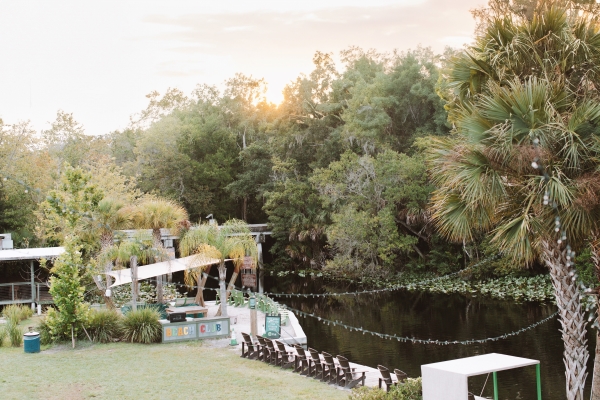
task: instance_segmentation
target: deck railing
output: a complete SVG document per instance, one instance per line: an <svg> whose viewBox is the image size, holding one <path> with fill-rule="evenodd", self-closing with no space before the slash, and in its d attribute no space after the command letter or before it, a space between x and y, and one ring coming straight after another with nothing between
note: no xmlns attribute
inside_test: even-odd
<svg viewBox="0 0 600 400"><path fill-rule="evenodd" d="M35 283L32 294L32 282L16 282L14 283L4 283L0 284L0 305L29 303L46 304L54 303L49 290L49 283Z"/></svg>

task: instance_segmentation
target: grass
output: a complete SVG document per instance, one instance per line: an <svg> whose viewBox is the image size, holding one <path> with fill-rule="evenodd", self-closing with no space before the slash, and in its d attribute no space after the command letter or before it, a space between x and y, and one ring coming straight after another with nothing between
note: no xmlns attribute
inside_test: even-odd
<svg viewBox="0 0 600 400"><path fill-rule="evenodd" d="M85 399L89 398L110 399L173 399L194 398L217 399L347 399L350 394L312 379L253 360L242 359L238 349L210 347L211 341L189 342L147 345L126 343L100 344L79 341L77 349L73 350L67 345L43 346L46 350L36 354L25 354L22 348L0 348L0 391L2 400L27 398L34 399Z"/></svg>

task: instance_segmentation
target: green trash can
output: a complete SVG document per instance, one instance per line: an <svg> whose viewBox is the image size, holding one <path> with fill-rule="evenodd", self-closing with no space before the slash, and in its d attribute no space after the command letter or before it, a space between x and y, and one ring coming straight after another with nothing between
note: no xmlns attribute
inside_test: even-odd
<svg viewBox="0 0 600 400"><path fill-rule="evenodd" d="M25 353L36 353L40 352L40 333L31 331L24 334L24 349Z"/></svg>

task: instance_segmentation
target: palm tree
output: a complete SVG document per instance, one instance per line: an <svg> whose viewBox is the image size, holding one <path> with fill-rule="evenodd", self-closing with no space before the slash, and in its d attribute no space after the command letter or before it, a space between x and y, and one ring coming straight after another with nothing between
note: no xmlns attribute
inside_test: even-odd
<svg viewBox="0 0 600 400"><path fill-rule="evenodd" d="M125 204L119 200L108 198L104 198L98 204L93 214L93 218L90 228L96 231L100 239L100 253L104 252L114 244L114 231L120 229L126 229L132 226L132 216L130 207L125 207ZM113 261L108 261L101 264L102 272L106 274L106 288L110 287L111 281L109 274L113 267ZM109 308L114 308L111 298L105 295L104 298L106 303ZM101 282L95 280L99 289L103 289Z"/></svg>
<svg viewBox="0 0 600 400"><path fill-rule="evenodd" d="M189 230L180 242L180 251L183 256L197 254L203 257L215 258L220 260L218 267L221 305L220 312L222 316L227 317L227 291L225 286L226 276L226 269L225 262L227 257L233 261L235 269L230 286L234 283L245 256L252 256L255 266L258 257L256 244L246 222L238 220L229 220L221 226L214 224L201 224ZM202 270L196 269L187 272L189 277L198 281ZM202 284L198 283L198 292L204 286L205 280Z"/></svg>
<svg viewBox="0 0 600 400"><path fill-rule="evenodd" d="M432 197L433 219L441 233L454 241L471 240L480 232L491 232L498 248L526 265L540 258L550 270L561 320L568 399L583 399L588 353L586 339L586 323L581 306L571 251L581 249L592 234L599 232L600 200L600 98L596 88L600 88L600 25L593 15L575 12L567 6L559 7L538 0L533 18L511 15L492 18L473 46L450 61L446 81L449 118L455 127L455 135L436 141L430 157L431 176L438 188Z"/></svg>
<svg viewBox="0 0 600 400"><path fill-rule="evenodd" d="M141 233L130 239L121 241L102 248L98 256L98 261L100 265L114 264L117 270L124 269L127 265L136 264L145 265L165 256L162 247L158 249L155 246L153 240L149 240L148 236ZM135 288L136 282L132 281L132 305L134 309L137 299L137 288Z"/></svg>
<svg viewBox="0 0 600 400"><path fill-rule="evenodd" d="M133 216L134 225L138 228L143 229L151 229L155 248L158 250L162 249L161 235L160 228L170 229L172 233L178 231L182 223L187 220L188 215L185 209L173 201L157 198L151 198L143 201L136 206L136 210ZM158 302L163 302L162 284L164 277L157 277L157 298ZM164 261L162 258L155 261Z"/></svg>

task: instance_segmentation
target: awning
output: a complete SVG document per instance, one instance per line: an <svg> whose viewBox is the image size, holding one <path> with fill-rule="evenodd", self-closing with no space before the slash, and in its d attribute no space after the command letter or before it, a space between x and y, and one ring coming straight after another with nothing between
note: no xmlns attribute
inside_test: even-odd
<svg viewBox="0 0 600 400"><path fill-rule="evenodd" d="M53 259L61 255L65 251L64 247L50 247L46 248L37 248L15 249L0 250L0 262L5 261L30 260L49 259Z"/></svg>
<svg viewBox="0 0 600 400"><path fill-rule="evenodd" d="M141 266L137 268L137 279L140 280L151 278L183 270L192 269L219 263L219 259L204 257L195 255L177 259ZM113 277L116 281L109 287L114 287L132 282L131 269L123 269L110 272L109 275Z"/></svg>

